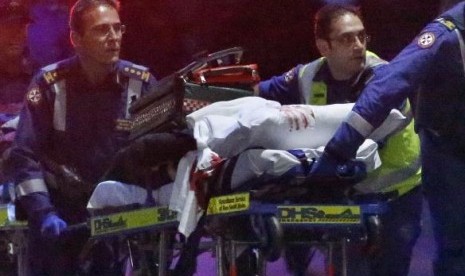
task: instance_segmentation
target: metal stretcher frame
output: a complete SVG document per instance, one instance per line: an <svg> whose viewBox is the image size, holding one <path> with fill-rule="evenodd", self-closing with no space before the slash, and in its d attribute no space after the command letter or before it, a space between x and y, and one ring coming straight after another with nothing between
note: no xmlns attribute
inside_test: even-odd
<svg viewBox="0 0 465 276"><path fill-rule="evenodd" d="M285 203L279 204L274 204L261 201L253 200L250 192L239 192L210 198L207 210L207 217L232 217L242 215L274 216L284 229L290 228L311 229L316 227L328 229L351 227L360 229L363 215L377 215L385 212L387 207L383 204L340 205L292 204ZM148 231L153 231L160 234L160 241L158 245L158 275L163 276L167 274L167 249L166 230L177 228L176 212L169 210L167 206L155 206L115 212L103 212L99 210L90 210L91 216L86 223L70 226L70 229L78 227L89 227L91 234L91 238L96 239L114 236L121 236ZM0 231L13 231L19 238L23 238L27 227L26 222L8 222L7 206L0 208ZM221 236L216 236L217 276L225 275L225 266L223 262L224 240ZM230 240L231 257L235 255L237 245L247 243L258 248L263 246L259 241L255 242L235 240ZM23 267L25 247L20 244L18 248L18 265L19 275L26 275L20 271ZM231 276L237 275L237 271L234 258L232 258L229 272ZM343 252L343 272L346 265L344 241L346 237L342 237ZM330 247L329 263L331 267L332 251ZM259 255L260 263L265 259ZM265 272L263 266L260 271Z"/></svg>
<svg viewBox="0 0 465 276"><path fill-rule="evenodd" d="M348 232L343 230L356 229L361 230L364 228L363 221L364 216L377 216L387 211L387 206L385 202L365 204L344 205L316 204L276 204L250 200L250 194L245 192L213 197L210 199L207 211L207 216L214 217L214 216L221 217L245 215L275 216L284 231L289 228L298 228L303 230L320 229L325 229L329 231L339 230L339 235ZM226 275L233 276L240 275L236 267L235 258L231 258L228 272L226 272L226 266L224 262L225 241L223 237L217 235L216 240L216 251L217 275L222 276ZM229 241L230 251L230 256L235 256L237 251L236 246L240 244L247 244L254 246L258 249L263 246L259 241L255 242L234 240ZM342 270L343 275L347 275L347 262L346 243L347 237L343 234L340 236L342 260ZM328 276L334 275L333 258L333 242L328 242L327 270ZM258 270L258 275L266 275L266 270L264 267L264 258L259 253L258 260L261 264Z"/></svg>
<svg viewBox="0 0 465 276"><path fill-rule="evenodd" d="M158 233L159 237L159 243L157 244L158 258L157 262L158 266L158 276L163 276L167 275L167 252L168 248L167 239L167 229L175 229L178 224L176 212L171 211L167 206L156 206L152 207L144 207L132 210L110 213L102 215L91 216L87 224L90 228L91 238L99 238L118 235L118 236L150 231Z"/></svg>
<svg viewBox="0 0 465 276"><path fill-rule="evenodd" d="M347 241L351 239L359 239L367 234L367 226L365 225L367 217L375 217L384 213L388 210L386 202L380 202L378 203L343 205L326 205L304 204L278 205L278 219L284 229L292 229L311 230L316 228L324 231L329 234L329 238L323 241L326 245L327 249L327 258L326 265L327 275L331 276L335 275L334 258L334 247L335 243L339 242L341 246L341 255L342 259L341 268L341 272L343 276L347 275L348 260L347 255Z"/></svg>
<svg viewBox="0 0 465 276"><path fill-rule="evenodd" d="M167 206L155 206L153 207L144 207L128 211L108 212L106 214L90 216L87 222L82 223L69 226L67 231L72 231L76 229L90 228L90 239L100 239L115 236L124 236L143 232L152 231L159 234L159 242L157 248L159 259L157 260L158 266L158 276L166 276L168 268L166 267L167 261L167 230L172 229L176 229L178 223L175 212L169 210ZM26 261L26 250L27 245L26 241L27 229L27 222L23 221L8 221L8 211L6 206L0 206L0 231L6 231L12 234L13 239L12 241L15 247L15 254L17 257L17 272L19 276L28 275Z"/></svg>

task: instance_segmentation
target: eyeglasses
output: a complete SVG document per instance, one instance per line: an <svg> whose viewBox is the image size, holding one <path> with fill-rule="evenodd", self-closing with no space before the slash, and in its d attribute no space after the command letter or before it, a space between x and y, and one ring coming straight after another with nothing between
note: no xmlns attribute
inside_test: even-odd
<svg viewBox="0 0 465 276"><path fill-rule="evenodd" d="M120 36L125 33L126 29L126 26L120 23L117 23L113 24L103 24L95 26L91 28L91 32L95 35L99 37L105 38L111 36L112 32L118 36Z"/></svg>
<svg viewBox="0 0 465 276"><path fill-rule="evenodd" d="M336 41L341 44L347 46L353 45L356 41L357 37L361 44L365 44L369 42L371 38L363 30L362 32L356 33L345 33L339 36L332 39L331 38L328 40L335 41Z"/></svg>

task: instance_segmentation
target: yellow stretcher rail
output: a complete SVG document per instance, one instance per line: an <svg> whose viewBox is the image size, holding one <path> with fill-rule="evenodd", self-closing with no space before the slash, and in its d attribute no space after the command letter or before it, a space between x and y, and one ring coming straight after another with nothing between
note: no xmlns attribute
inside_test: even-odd
<svg viewBox="0 0 465 276"><path fill-rule="evenodd" d="M164 226L170 223L177 223L177 217L176 212L169 210L167 206L162 206L160 207L151 207L134 210L115 213L107 215L95 216L90 218L91 235L92 237L120 233L125 233L138 230L151 228L159 226Z"/></svg>
<svg viewBox="0 0 465 276"><path fill-rule="evenodd" d="M361 205L324 205L302 204L297 205L287 204L276 204L256 202L250 199L250 193L245 192L213 197L209 201L207 211L207 215L230 215L238 213L268 213L276 216L281 224L292 224L339 225L343 226L352 225L358 225L362 223L363 210Z"/></svg>

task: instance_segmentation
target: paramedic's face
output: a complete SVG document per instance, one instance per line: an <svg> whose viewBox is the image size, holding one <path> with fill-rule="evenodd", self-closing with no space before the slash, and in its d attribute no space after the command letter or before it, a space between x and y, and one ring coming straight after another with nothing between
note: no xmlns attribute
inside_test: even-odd
<svg viewBox="0 0 465 276"><path fill-rule="evenodd" d="M333 71L338 71L341 75L345 75L349 78L359 73L363 69L365 61L366 45L368 39L362 22L359 17L350 13L344 15L333 20L331 24L331 32L328 37L327 43L328 47L327 51L324 56L328 59L328 63Z"/></svg>
<svg viewBox="0 0 465 276"><path fill-rule="evenodd" d="M124 32L124 27L121 23L117 10L112 7L104 5L99 6L91 9L84 14L84 24L82 34L77 34L77 41L76 45L80 55L87 59L103 65L115 63L119 58L121 46L122 36Z"/></svg>

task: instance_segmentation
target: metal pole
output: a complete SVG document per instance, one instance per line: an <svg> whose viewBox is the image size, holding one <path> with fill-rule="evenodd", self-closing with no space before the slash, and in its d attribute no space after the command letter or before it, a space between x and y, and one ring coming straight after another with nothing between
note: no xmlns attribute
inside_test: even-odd
<svg viewBox="0 0 465 276"><path fill-rule="evenodd" d="M217 267L217 275L220 276L224 276L224 266L223 262L224 258L223 253L224 253L223 249L224 245L224 241L223 241L222 237L218 236L216 239L215 251Z"/></svg>
<svg viewBox="0 0 465 276"><path fill-rule="evenodd" d="M10 248L13 250L18 250L17 253L17 270L18 276L25 276L29 275L29 264L27 260L27 249L28 251L27 242L27 234L24 232L28 231L23 229L17 229L19 230L14 230L13 237L14 235L12 246L18 248Z"/></svg>
<svg viewBox="0 0 465 276"><path fill-rule="evenodd" d="M237 276L238 274L236 263L236 242L233 240L231 240L230 243L230 259L229 272L229 276Z"/></svg>
<svg viewBox="0 0 465 276"><path fill-rule="evenodd" d="M166 230L162 230L159 235L158 253L159 257L158 274L158 276L164 276L166 275L167 267L167 256L166 251L167 243L166 241L167 237Z"/></svg>
<svg viewBox="0 0 465 276"><path fill-rule="evenodd" d="M334 245L332 241L329 241L328 244L328 254L327 261L328 259L327 270L327 275L330 276L334 276L335 274L335 272L333 258Z"/></svg>
<svg viewBox="0 0 465 276"><path fill-rule="evenodd" d="M347 240L344 236L341 240L341 244L342 264L342 274L343 276L347 276Z"/></svg>

